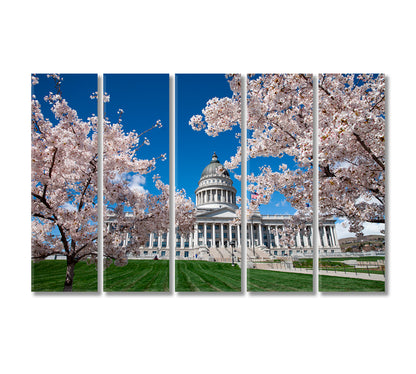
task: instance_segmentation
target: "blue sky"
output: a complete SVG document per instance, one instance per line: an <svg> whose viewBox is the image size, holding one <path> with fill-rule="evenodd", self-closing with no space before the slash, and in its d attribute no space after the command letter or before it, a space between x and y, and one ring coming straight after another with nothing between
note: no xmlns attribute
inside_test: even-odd
<svg viewBox="0 0 416 374"><path fill-rule="evenodd" d="M97 114L97 100L91 100L90 95L97 91L97 74L60 74L61 78L63 78L61 85L62 94L72 108L76 110L79 118L85 120L93 114ZM41 109L45 117L49 119L52 123L56 123L55 117L49 109L50 107L49 103L44 101L44 97L50 93L48 92L56 93L55 84L53 78L47 78L46 74L39 74L35 75L39 78L39 84L32 86L32 94L36 95L37 99L41 105Z"/></svg>
<svg viewBox="0 0 416 374"><path fill-rule="evenodd" d="M237 127L214 138L206 135L204 131L194 131L189 125L189 120L193 115L201 113L208 100L214 97L231 97L232 93L224 74L180 74L175 76L176 82L176 188L185 188L187 195L195 201L194 192L203 169L211 160L212 152L216 152L221 162L229 160L239 145L239 140L235 138L235 133L241 131ZM123 109L123 125L126 133L135 129L138 133L152 126L157 120L161 120L163 127L155 129L145 135L150 141L150 145L140 148L138 158L152 158L164 153L169 157L169 74L105 74L104 79L104 91L110 95L110 102L104 105L105 116L113 122L118 120L117 109ZM61 74L63 80L61 86L63 96L77 112L79 117L84 120L93 114L97 114L97 100L90 100L90 95L97 90L97 74ZM38 74L39 84L32 86L32 92L38 99L45 117L56 123L48 104L42 99L50 92L55 92L54 81L43 74ZM282 162L292 169L297 168L292 158L285 156L281 158L256 158L248 161L248 173L259 174L259 166L270 165L276 171ZM293 214L295 211L280 193L274 192L270 204L260 207L261 214ZM152 181L152 175L157 172L165 183L169 183L169 163L167 158L166 161L158 161L156 171L145 176L143 187L151 193L157 193ZM337 229L339 237L352 236L347 230L340 225L341 220L337 221ZM365 233L378 233L378 227L373 226L365 228ZM237 194L241 196L240 182L233 177L234 186L237 190Z"/></svg>
<svg viewBox="0 0 416 374"><path fill-rule="evenodd" d="M157 120L161 120L163 127L154 129L145 135L150 140L150 145L142 147L137 155L138 158L149 158L156 157L165 152L167 159L164 161L158 160L156 170L146 175L143 187L152 193L158 193L152 182L152 175L157 173L161 176L164 183L169 184L169 74L104 74L104 91L110 95L110 102L104 104L104 112L111 122L117 122L119 117L117 113L118 109L123 109L122 123L126 133L135 130L139 133L151 127ZM97 101L90 99L90 95L97 91L97 74L60 74L63 79L61 86L62 94L72 108L76 110L80 118L86 121L88 117L98 112ZM38 74L39 84L32 86L32 94L35 94L40 103L45 117L56 123L54 116L49 109L49 104L42 99L50 92L55 93L55 84L52 78L47 78L45 74Z"/></svg>
<svg viewBox="0 0 416 374"><path fill-rule="evenodd" d="M211 160L212 155L215 151L221 163L223 163L236 153L236 149L239 145L239 139L235 139L235 133L241 132L240 127L235 127L231 130L220 134L216 137L210 137L203 131L194 131L189 124L190 118L194 115L201 114L208 100L215 97L232 97L232 92L224 74L177 74L175 78L176 132L176 153L175 157L176 169L176 185L177 189L185 188L187 194L195 202L195 190L198 186L199 179L204 168ZM230 173L238 196L242 196L240 182ZM236 173L240 174L239 168Z"/></svg>
<svg viewBox="0 0 416 374"><path fill-rule="evenodd" d="M203 131L194 131L189 125L189 121L192 116L201 113L208 100L215 97L231 97L232 93L224 74L178 74L175 81L176 91L176 182L177 188L185 188L189 196L194 200L194 191L197 187L197 183L204 168L210 161L214 150L222 163L234 155L239 144L239 140L235 138L235 133L241 131L239 127L223 133L216 137L210 137ZM260 207L260 213L265 214L293 214L295 211L285 199L283 195L275 192L269 205ZM274 170L278 170L278 166L282 163L286 163L289 168L296 168L292 158L286 156L282 158L258 158L248 161L248 172L259 173L259 167L270 164ZM241 196L241 187L239 181L233 178L234 185L237 190L237 195ZM236 171L240 175L240 168Z"/></svg>
<svg viewBox="0 0 416 374"><path fill-rule="evenodd" d="M235 138L235 133L241 131L238 127L212 138L203 131L193 131L188 122L192 116L201 113L208 100L214 97L231 97L232 93L224 74L179 74L175 76L176 83L176 188L185 188L187 195L195 201L194 192L203 169L211 160L212 152L216 152L221 162L228 160L234 155L240 141ZM157 128L146 134L151 144L140 148L138 158L152 158L164 153L169 157L169 74L104 74L104 91L110 95L110 101L104 105L105 116L115 123L118 119L117 109L123 109L122 123L126 133L135 129L138 133L152 126L157 120L161 120L163 127ZM61 87L63 96L78 113L79 117L85 120L90 116L97 113L97 100L90 100L90 95L97 90L97 74L62 74L63 80ZM40 73L38 85L33 86L33 92L41 103L44 115L53 121L54 118L43 98L47 94L54 91L54 81ZM281 194L275 193L270 204L259 209L264 214L293 214L294 210ZM152 181L152 175L157 172L165 183L169 183L169 163L167 157L166 161L159 160L155 171L145 176L143 187L152 193L156 193ZM287 156L281 159L273 158L260 158L248 161L248 172L257 172L260 166L268 164L276 171L281 161L294 168L294 162ZM241 196L240 182L233 177L234 186L237 190L237 194Z"/></svg>
<svg viewBox="0 0 416 374"><path fill-rule="evenodd" d="M150 141L150 145L141 147L136 156L141 159L150 159L164 153L166 154L166 161L157 160L156 169L151 173L144 175L143 188L154 194L158 194L157 190L154 186L152 178L153 174L159 174L162 180L165 184L169 183L169 74L104 74L104 92L110 95L110 101L104 105L104 115L113 123L117 122L119 117L118 112L119 108L123 110L122 121L123 127L125 132L129 132L135 129L138 134L154 125L159 119L162 124L162 128L156 128L152 130L144 135Z"/></svg>

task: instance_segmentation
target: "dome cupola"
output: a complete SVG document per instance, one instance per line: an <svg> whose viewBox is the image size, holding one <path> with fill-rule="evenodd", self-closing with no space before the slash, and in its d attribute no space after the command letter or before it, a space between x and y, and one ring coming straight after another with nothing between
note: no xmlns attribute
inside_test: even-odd
<svg viewBox="0 0 416 374"><path fill-rule="evenodd" d="M221 208L224 206L229 206L233 208L237 208L236 203L236 190L234 187L229 173L220 162L216 153L214 151L211 161L203 170L199 181L197 190L195 191L196 195L196 205L205 209L214 209Z"/></svg>
<svg viewBox="0 0 416 374"><path fill-rule="evenodd" d="M207 177L214 176L218 176L218 168L222 168L223 170L222 174L229 177L229 173L228 172L219 161L217 156L215 152L214 151L211 161L204 169L201 176L201 179Z"/></svg>

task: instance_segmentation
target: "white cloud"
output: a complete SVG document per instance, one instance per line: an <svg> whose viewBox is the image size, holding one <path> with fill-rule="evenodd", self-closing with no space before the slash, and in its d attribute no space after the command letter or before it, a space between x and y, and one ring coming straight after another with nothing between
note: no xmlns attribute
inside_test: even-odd
<svg viewBox="0 0 416 374"><path fill-rule="evenodd" d="M144 186L146 182L146 178L142 175L138 174L132 175L125 173L120 174L118 172L112 180L112 182L117 183L121 183L119 182L124 181L128 182L128 186L131 190L141 194L146 194L149 192L142 186Z"/></svg>
<svg viewBox="0 0 416 374"><path fill-rule="evenodd" d="M130 189L138 193L142 194L146 194L149 192L143 187L144 183L145 185L146 179L144 176L137 174L135 175L133 175L128 186Z"/></svg>
<svg viewBox="0 0 416 374"><path fill-rule="evenodd" d="M286 200L282 200L278 202L274 205L277 207L281 207L286 206L287 202Z"/></svg>
<svg viewBox="0 0 416 374"><path fill-rule="evenodd" d="M62 205L62 208L68 211L75 211L77 210L76 206L70 203L71 202L67 202Z"/></svg>
<svg viewBox="0 0 416 374"><path fill-rule="evenodd" d="M339 239L350 237L354 237L356 233L352 233L348 231L349 225L345 220L338 220L335 225L338 238ZM371 223L365 222L367 223L363 223L364 228L363 233L365 235L383 235L380 231L385 229L385 224Z"/></svg>

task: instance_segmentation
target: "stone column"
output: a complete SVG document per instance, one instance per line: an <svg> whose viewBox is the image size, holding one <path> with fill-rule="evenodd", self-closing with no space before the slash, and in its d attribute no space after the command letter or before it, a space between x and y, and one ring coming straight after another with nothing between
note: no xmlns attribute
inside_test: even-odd
<svg viewBox="0 0 416 374"><path fill-rule="evenodd" d="M305 226L303 233L303 239L304 247L309 247L307 232L307 228Z"/></svg>
<svg viewBox="0 0 416 374"><path fill-rule="evenodd" d="M237 224L237 243L238 247L241 247L241 243L240 230L240 224Z"/></svg>
<svg viewBox="0 0 416 374"><path fill-rule="evenodd" d="M184 237L182 234L180 237L180 248L184 248Z"/></svg>
<svg viewBox="0 0 416 374"><path fill-rule="evenodd" d="M230 222L228 225L228 237L229 245L231 244L233 240L232 235L232 225Z"/></svg>
<svg viewBox="0 0 416 374"><path fill-rule="evenodd" d="M258 225L258 229L259 243L261 247L263 244L263 235L262 226L260 222Z"/></svg>
<svg viewBox="0 0 416 374"><path fill-rule="evenodd" d="M150 233L149 238L149 248L153 248L153 238L154 234L152 233Z"/></svg>
<svg viewBox="0 0 416 374"><path fill-rule="evenodd" d="M205 247L207 244L207 224L205 223L204 222L203 227L204 231L203 240Z"/></svg>
<svg viewBox="0 0 416 374"><path fill-rule="evenodd" d="M339 247L339 244L336 231L336 227L334 226L333 226L334 242L334 246Z"/></svg>
<svg viewBox="0 0 416 374"><path fill-rule="evenodd" d="M266 231L267 233L268 247L271 248L273 247L271 239L271 236L270 225L268 225L266 226L267 230Z"/></svg>
<svg viewBox="0 0 416 374"><path fill-rule="evenodd" d="M322 226L322 228L323 236L322 234L323 240L323 247L328 247L328 243L327 239L325 226Z"/></svg>
<svg viewBox="0 0 416 374"><path fill-rule="evenodd" d="M220 226L220 231L221 239L220 243L221 247L224 247L224 236L223 225L224 225L221 221Z"/></svg>
<svg viewBox="0 0 416 374"><path fill-rule="evenodd" d="M199 243L198 245L199 239L199 235L198 224L195 224L194 227L194 237L193 248L194 248L198 247Z"/></svg>
<svg viewBox="0 0 416 374"><path fill-rule="evenodd" d="M213 223L212 226L212 246L215 247L216 247L215 229L215 223Z"/></svg>
<svg viewBox="0 0 416 374"><path fill-rule="evenodd" d="M167 232L166 243L166 248L169 249L170 247L169 241L170 235L169 231Z"/></svg>
<svg viewBox="0 0 416 374"><path fill-rule="evenodd" d="M254 224L249 224L250 226L250 239L251 239L249 243L250 245L250 247L254 247L254 227L253 229Z"/></svg>
<svg viewBox="0 0 416 374"><path fill-rule="evenodd" d="M278 230L278 226L276 224L275 227L275 244L278 249L280 247L279 240L279 235L277 231Z"/></svg>
<svg viewBox="0 0 416 374"><path fill-rule="evenodd" d="M300 233L298 230L296 234L295 240L297 244L296 247L299 248L301 247Z"/></svg>
<svg viewBox="0 0 416 374"><path fill-rule="evenodd" d="M334 247L336 247L336 243L337 243L335 239L335 226L330 226L330 229L332 241L333 242L332 245Z"/></svg>
<svg viewBox="0 0 416 374"><path fill-rule="evenodd" d="M158 233L158 249L162 248L161 247L162 237L161 233Z"/></svg>

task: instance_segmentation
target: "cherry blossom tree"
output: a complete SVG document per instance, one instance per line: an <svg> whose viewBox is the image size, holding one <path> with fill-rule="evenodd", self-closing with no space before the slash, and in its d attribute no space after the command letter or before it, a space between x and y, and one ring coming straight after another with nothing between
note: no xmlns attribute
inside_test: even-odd
<svg viewBox="0 0 416 374"><path fill-rule="evenodd" d="M97 262L97 226L98 218L97 195L98 141L98 117L94 114L85 121L79 118L77 113L62 96L62 77L56 74L48 76L55 81L56 92L44 97L56 119L55 125L43 115L40 103L36 97L32 96L32 260L41 260L52 255L66 255L67 266L64 291L72 291L75 265L82 260ZM122 111L119 111L120 117L119 121L113 124L104 119L103 128L104 148L103 167L103 193L105 198L104 215L112 211L119 221L117 229L104 234L105 256L120 265L126 264L126 251L132 248L120 248L120 239L128 228L133 235L133 244L140 245L151 232L167 229L169 216L169 188L156 175L154 182L160 194L154 195L132 188L126 175L144 175L155 169L157 160L166 157L162 155L151 159L139 159L137 155L141 147L150 144L143 134L161 126L160 121L141 134L135 132L125 133L121 121ZM177 204L177 220L181 230L190 230L195 218L195 210L191 201L187 199L184 191L178 191L175 197ZM133 211L132 219L127 220L125 212L127 206ZM40 80L34 75L31 81L35 86ZM106 94L103 101L108 101L110 97ZM97 99L96 92L90 98Z"/></svg>
<svg viewBox="0 0 416 374"><path fill-rule="evenodd" d="M320 215L322 219L335 216L343 217L351 223L350 230L356 232L362 231L362 222L384 222L384 77L380 75L326 75L319 78L319 135ZM248 132L247 147L248 159L263 157L282 158L285 154L293 159L297 168L290 168L282 162L277 169L272 167L272 162L262 167L259 172L248 175L248 190L257 198L248 200L248 215L252 215L260 205L269 203L272 195L276 191L280 192L297 211L282 238L290 246L293 241L294 231L306 228L304 223L312 220L313 174L313 83L311 75L302 74L260 75L249 75L247 83L247 128ZM227 76L233 93L231 98L214 98L208 101L201 115L195 115L190 120L190 125L197 131L203 130L212 137L239 124L241 113L240 76ZM241 162L241 148L238 148L234 157L223 165L229 169L235 169Z"/></svg>
<svg viewBox="0 0 416 374"><path fill-rule="evenodd" d="M41 260L51 255L65 255L67 260L67 267L64 291L71 291L76 262L87 259L95 260L97 255L97 173L98 151L97 122L94 116L85 121L79 118L76 111L70 107L67 101L63 98L61 89L62 79L58 74L47 75L55 81L56 93L50 93L44 99L49 106L56 119L56 124L43 116L40 103L34 94L32 98L32 188L32 259ZM32 76L32 85L38 84L39 80L37 76Z"/></svg>
<svg viewBox="0 0 416 374"><path fill-rule="evenodd" d="M167 233L169 229L169 185L163 183L159 175L153 175L153 181L160 194L154 195L143 189L135 188L131 182L132 176L143 176L155 170L157 159L165 160L166 154L150 159L138 159L137 155L142 146L150 146L150 140L145 135L163 125L159 121L151 127L138 134L134 131L127 134L123 132L122 119L123 110L119 109L119 122L112 124L108 119L104 119L103 146L104 216L108 223L104 230L104 265L108 266L113 263L117 266L123 266L127 264L129 255L138 255L140 250L147 242L151 233ZM175 191L174 197L176 226L179 232L191 232L196 218L196 209L191 199L187 198L184 190ZM106 100L110 100L106 95Z"/></svg>
<svg viewBox="0 0 416 374"><path fill-rule="evenodd" d="M365 222L384 224L385 220L385 76L380 74L361 74L357 75L328 74L319 76L319 128L320 132L319 169L320 184L319 182L320 210L323 217L332 216L344 217L348 221L350 232L361 233Z"/></svg>

